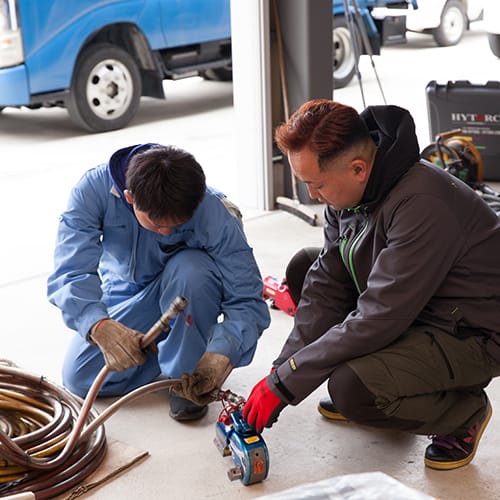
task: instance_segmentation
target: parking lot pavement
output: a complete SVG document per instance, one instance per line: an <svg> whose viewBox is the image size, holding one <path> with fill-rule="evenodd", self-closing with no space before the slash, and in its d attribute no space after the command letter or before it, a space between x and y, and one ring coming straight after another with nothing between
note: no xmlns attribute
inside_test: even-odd
<svg viewBox="0 0 500 500"><path fill-rule="evenodd" d="M370 59L367 55L361 56L360 67L361 87L356 77L346 88L334 90L334 99L353 106L360 112L364 107L361 91L362 85L366 105L375 105L385 103L377 81L377 75L387 103L404 107L412 113L416 124L417 135L422 149L431 142L427 106L426 85L434 79L440 84L445 84L449 81L467 80L472 83L483 84L490 80L500 80L500 60L491 53L482 22L471 23L471 28L458 45L449 47L436 47L432 36L407 32L407 44L383 47L381 55L373 57L373 68Z"/></svg>

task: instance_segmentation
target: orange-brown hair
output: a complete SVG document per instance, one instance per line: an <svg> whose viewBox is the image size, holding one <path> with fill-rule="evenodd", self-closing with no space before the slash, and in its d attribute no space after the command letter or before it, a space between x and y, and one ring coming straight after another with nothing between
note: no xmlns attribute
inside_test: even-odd
<svg viewBox="0 0 500 500"><path fill-rule="evenodd" d="M285 154L307 147L318 156L318 163L320 167L326 162L353 145L366 140L370 137L368 129L355 109L334 101L325 99L317 99L306 102L297 110L293 114L287 122L278 126L275 131L275 141L281 151Z"/></svg>

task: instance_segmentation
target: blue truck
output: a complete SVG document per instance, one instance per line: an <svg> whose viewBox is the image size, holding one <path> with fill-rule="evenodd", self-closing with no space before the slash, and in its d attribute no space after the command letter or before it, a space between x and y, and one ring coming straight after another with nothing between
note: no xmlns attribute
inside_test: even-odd
<svg viewBox="0 0 500 500"><path fill-rule="evenodd" d="M197 75L207 79L232 80L230 0L0 0L0 111L6 107L26 107L32 109L57 106L66 108L72 120L82 128L92 132L100 132L122 128L128 124L137 111L141 96L164 98L163 79L176 79ZM381 28L371 16L371 9L376 6L405 7L410 1L382 0L333 0L334 81L337 88L347 85L354 75L356 58L364 52L360 27L369 35L371 53L378 54L384 39ZM353 46L354 38L357 42L358 51ZM358 16L348 15L352 9Z"/></svg>

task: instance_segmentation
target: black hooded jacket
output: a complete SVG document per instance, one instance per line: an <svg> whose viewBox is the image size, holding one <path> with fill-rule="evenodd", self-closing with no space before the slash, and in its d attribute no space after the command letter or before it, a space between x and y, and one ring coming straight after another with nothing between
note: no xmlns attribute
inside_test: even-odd
<svg viewBox="0 0 500 500"><path fill-rule="evenodd" d="M413 325L425 324L439 328L454 335L475 335L500 362L500 224L497 215L472 189L440 168L419 162L419 149L412 118L406 110L393 106L374 106L366 109L361 115L378 147L373 167L361 204L356 208L337 211L330 207L325 208L324 247L306 277L293 328L275 364L277 377L269 377L270 388L286 403L297 404L329 377L336 366L351 359L378 351L395 340Z"/></svg>

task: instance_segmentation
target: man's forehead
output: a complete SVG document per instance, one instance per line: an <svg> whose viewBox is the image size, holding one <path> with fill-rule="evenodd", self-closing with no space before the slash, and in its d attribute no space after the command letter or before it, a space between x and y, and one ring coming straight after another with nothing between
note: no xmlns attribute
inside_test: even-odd
<svg viewBox="0 0 500 500"><path fill-rule="evenodd" d="M302 151L290 152L288 155L288 159L291 167L297 177L305 183L309 184L315 182L320 177L322 173L320 170L316 155L310 151L306 152L303 149Z"/></svg>

